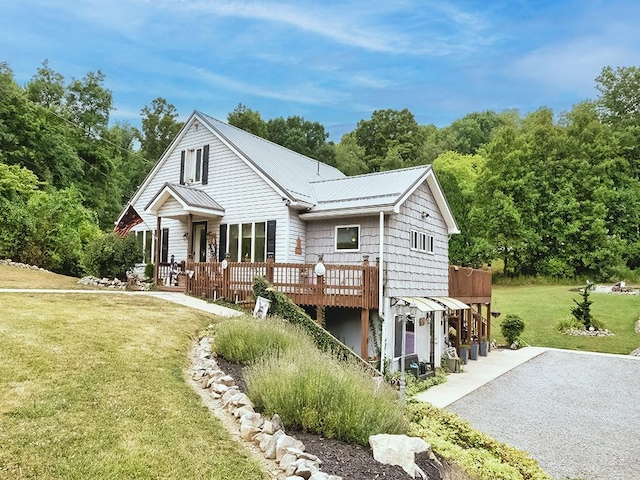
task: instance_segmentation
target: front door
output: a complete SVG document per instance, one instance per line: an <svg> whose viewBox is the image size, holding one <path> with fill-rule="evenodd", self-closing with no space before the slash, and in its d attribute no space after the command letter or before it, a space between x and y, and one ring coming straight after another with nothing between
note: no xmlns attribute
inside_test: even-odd
<svg viewBox="0 0 640 480"><path fill-rule="evenodd" d="M192 231L194 259L197 262L206 262L207 246L207 221L203 222L194 222L193 225L193 233Z"/></svg>

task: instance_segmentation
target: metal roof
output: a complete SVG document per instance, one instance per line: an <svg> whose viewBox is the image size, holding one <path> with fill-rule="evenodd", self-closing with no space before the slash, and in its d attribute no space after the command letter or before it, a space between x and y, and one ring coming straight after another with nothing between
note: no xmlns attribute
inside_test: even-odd
<svg viewBox="0 0 640 480"><path fill-rule="evenodd" d="M212 210L218 212L224 212L224 208L205 192L199 189L182 185L170 183L165 183L148 203L145 208L146 211L153 205L156 210L163 204L170 195L181 203L185 209L197 209ZM162 196L166 196L164 200L161 199ZM159 205L154 205L159 202Z"/></svg>
<svg viewBox="0 0 640 480"><path fill-rule="evenodd" d="M346 176L337 169L318 161L305 156L221 121L200 112L195 112L204 121L259 170L275 184L290 195L292 200L305 202L310 204L314 203L310 182L331 179L342 178Z"/></svg>
<svg viewBox="0 0 640 480"><path fill-rule="evenodd" d="M415 167L330 180L311 182L316 205L311 211L315 212L376 206L376 207L393 206L402 198L404 194L416 185L431 169L429 165Z"/></svg>
<svg viewBox="0 0 640 480"><path fill-rule="evenodd" d="M435 301L439 303L452 310L458 310L471 309L468 305L454 298L448 297L429 297L430 299Z"/></svg>
<svg viewBox="0 0 640 480"><path fill-rule="evenodd" d="M428 298L422 297L403 297L404 301L410 304L415 304L418 309L423 312L441 311L445 311L445 307L442 305Z"/></svg>

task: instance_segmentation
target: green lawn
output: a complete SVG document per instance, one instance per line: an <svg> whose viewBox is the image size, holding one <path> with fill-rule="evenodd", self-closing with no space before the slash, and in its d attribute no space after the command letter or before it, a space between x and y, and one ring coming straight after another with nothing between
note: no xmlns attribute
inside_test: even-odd
<svg viewBox="0 0 640 480"><path fill-rule="evenodd" d="M0 294L1 315L0 322L0 478L77 479L131 479L135 478L190 479L265 479L262 469L240 445L233 441L221 423L203 406L199 397L186 383L183 375L192 336L213 320L211 316L158 300L138 297L85 295Z"/></svg>
<svg viewBox="0 0 640 480"><path fill-rule="evenodd" d="M589 299L593 301L592 312L595 318L604 322L607 328L617 334L610 337L573 337L559 333L556 328L560 320L571 315L571 307L575 305L572 299L581 300L580 293L576 290L583 285L567 286L555 285L549 286L533 285L531 286L494 286L492 308L498 310L503 314L497 319L492 319L492 338L499 343L505 342L500 331L500 322L508 313L520 315L526 325L522 337L530 345L622 354L628 354L634 349L640 347L640 334L634 333L634 326L640 315L640 296L592 293Z"/></svg>

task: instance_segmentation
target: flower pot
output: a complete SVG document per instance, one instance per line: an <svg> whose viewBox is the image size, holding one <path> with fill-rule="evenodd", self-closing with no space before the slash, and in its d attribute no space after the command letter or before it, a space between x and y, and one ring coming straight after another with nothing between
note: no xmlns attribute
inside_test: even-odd
<svg viewBox="0 0 640 480"><path fill-rule="evenodd" d="M449 370L453 373L459 373L460 371L459 363L459 359L455 358L451 358L446 360L447 366Z"/></svg>
<svg viewBox="0 0 640 480"><path fill-rule="evenodd" d="M476 343L474 343L470 345L469 358L472 360L476 360L478 359L478 355L479 345Z"/></svg>
<svg viewBox="0 0 640 480"><path fill-rule="evenodd" d="M465 365L468 363L469 355L469 348L467 347L460 347L460 356L461 362L464 366Z"/></svg>
<svg viewBox="0 0 640 480"><path fill-rule="evenodd" d="M480 356L487 356L488 354L488 346L489 344L487 340L484 340L480 342L480 353L479 351Z"/></svg>

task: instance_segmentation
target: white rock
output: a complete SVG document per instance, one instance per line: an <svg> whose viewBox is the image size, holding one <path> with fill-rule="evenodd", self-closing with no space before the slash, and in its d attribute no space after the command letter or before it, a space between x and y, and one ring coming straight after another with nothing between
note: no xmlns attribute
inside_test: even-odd
<svg viewBox="0 0 640 480"><path fill-rule="evenodd" d="M240 435L243 440L248 441L253 441L257 434L261 433L261 430L258 428L248 424L241 424L240 429Z"/></svg>
<svg viewBox="0 0 640 480"><path fill-rule="evenodd" d="M263 450L266 458L271 459L276 459L276 453L277 443L280 438L285 436L285 434L281 429L272 435L269 439L265 449Z"/></svg>
<svg viewBox="0 0 640 480"><path fill-rule="evenodd" d="M285 434L279 437L276 444L276 461L280 461L283 455L287 454L287 449L291 447L304 451L305 447L302 442L292 437Z"/></svg>
<svg viewBox="0 0 640 480"><path fill-rule="evenodd" d="M222 395L229 391L229 387L227 385L220 383L214 382L211 386L211 391Z"/></svg>
<svg viewBox="0 0 640 480"><path fill-rule="evenodd" d="M265 420L262 429L263 433L267 434L272 435L275 431L273 424L270 420Z"/></svg>
<svg viewBox="0 0 640 480"><path fill-rule="evenodd" d="M426 452L430 447L428 443L421 439L416 437L410 437L406 435L398 435L381 434L369 436L369 442L372 448L373 455L375 460L381 463L389 465L399 465L402 469L414 479L417 473L415 461L415 453Z"/></svg>
<svg viewBox="0 0 640 480"><path fill-rule="evenodd" d="M218 379L218 382L222 383L229 387L231 387L235 385L235 381L232 376L226 375Z"/></svg>
<svg viewBox="0 0 640 480"><path fill-rule="evenodd" d="M234 417L239 419L243 416L247 414L250 414L255 413L253 407L249 406L243 406L245 405L238 407L233 410L232 413Z"/></svg>

